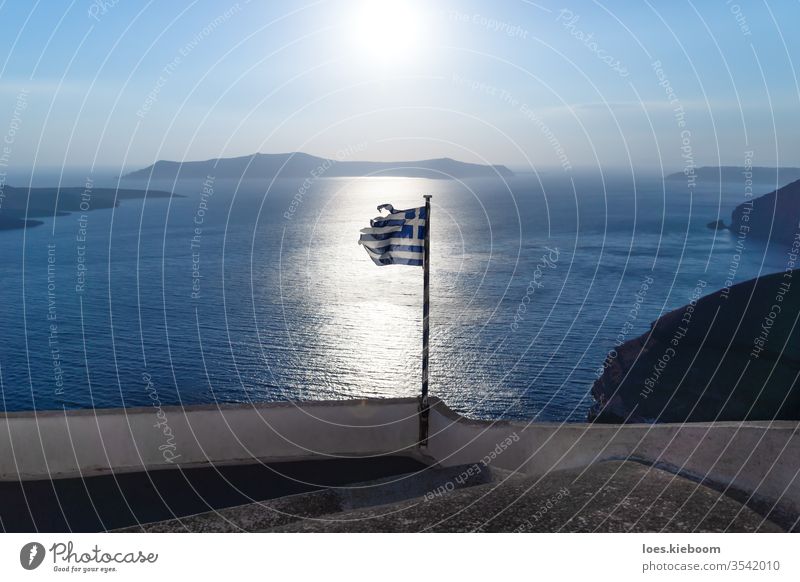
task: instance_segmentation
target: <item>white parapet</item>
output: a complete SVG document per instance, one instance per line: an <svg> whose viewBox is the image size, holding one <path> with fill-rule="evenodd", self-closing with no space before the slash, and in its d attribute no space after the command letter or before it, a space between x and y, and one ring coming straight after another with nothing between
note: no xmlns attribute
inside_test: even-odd
<svg viewBox="0 0 800 582"><path fill-rule="evenodd" d="M8 413L0 417L0 480L26 480L97 475L113 471L123 472L209 465L283 461L316 458L359 457L375 455L408 454L418 435L416 402L412 399L391 399L379 401L345 401L168 407L159 409L145 408Z"/></svg>
<svg viewBox="0 0 800 582"><path fill-rule="evenodd" d="M439 399L432 399L429 446L425 449L418 449L418 400L396 399L226 405L150 408L10 413L0 416L0 480L9 481L59 478L180 467L391 455L413 456L431 463L452 465L481 462L502 469L538 476L561 469L576 469L609 459L634 459L724 487L797 515L800 511L800 433L797 422L734 422L640 425L605 425L601 424L494 422L468 420L452 412Z"/></svg>

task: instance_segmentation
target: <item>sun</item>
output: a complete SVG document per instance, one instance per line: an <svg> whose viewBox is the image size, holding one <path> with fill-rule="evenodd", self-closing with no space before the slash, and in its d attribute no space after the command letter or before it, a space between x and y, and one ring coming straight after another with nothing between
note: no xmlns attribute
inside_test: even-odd
<svg viewBox="0 0 800 582"><path fill-rule="evenodd" d="M352 17L349 35L360 58L382 65L396 65L412 61L420 52L421 46L424 41L423 32L424 13L412 2L401 0L369 0L360 3Z"/></svg>

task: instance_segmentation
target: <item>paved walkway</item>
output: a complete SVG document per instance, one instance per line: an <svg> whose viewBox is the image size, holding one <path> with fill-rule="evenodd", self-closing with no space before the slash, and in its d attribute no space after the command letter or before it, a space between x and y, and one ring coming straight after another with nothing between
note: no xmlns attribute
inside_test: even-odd
<svg viewBox="0 0 800 582"><path fill-rule="evenodd" d="M269 531L292 532L560 532L694 532L781 532L783 528L733 498L714 489L662 470L631 461L607 461L579 470L554 472L540 479L491 470L470 471L471 465L426 471L400 479L392 478L341 489L329 489L148 525L146 531Z"/></svg>
<svg viewBox="0 0 800 582"><path fill-rule="evenodd" d="M655 468L632 462L615 461L599 463L585 470L554 472L539 480L532 478L515 479L465 489L427 501L424 497L404 506L385 506L340 513L324 519L304 519L279 527L274 531L385 532L417 532L422 531L455 532L471 531L504 532L524 531L529 532L644 532L665 531L669 532L784 531L780 527L731 498L715 490Z"/></svg>

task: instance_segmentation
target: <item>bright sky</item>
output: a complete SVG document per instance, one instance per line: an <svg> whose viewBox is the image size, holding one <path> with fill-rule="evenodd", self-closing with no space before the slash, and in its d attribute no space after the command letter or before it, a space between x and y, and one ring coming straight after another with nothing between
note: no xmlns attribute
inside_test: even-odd
<svg viewBox="0 0 800 582"><path fill-rule="evenodd" d="M381 160L445 157L512 165L638 167L680 169L688 152L698 165L741 164L752 149L754 165L800 165L800 87L793 59L800 59L800 3L747 1L529 2L524 0L404 1L137 2L126 0L84 0L58 3L12 0L0 3L4 35L0 36L0 126L7 165L137 168L159 159L202 159L266 152L303 151L321 156Z"/></svg>

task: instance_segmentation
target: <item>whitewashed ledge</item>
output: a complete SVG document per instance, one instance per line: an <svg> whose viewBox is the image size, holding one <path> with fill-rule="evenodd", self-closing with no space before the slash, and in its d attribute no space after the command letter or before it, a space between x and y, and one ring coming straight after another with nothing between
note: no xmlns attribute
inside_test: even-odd
<svg viewBox="0 0 800 582"><path fill-rule="evenodd" d="M536 476L566 469L579 469L606 460L629 459L655 466L755 500L794 516L800 515L800 422L729 422L647 425L605 425L474 421L459 416L438 399L432 399L429 446L423 450L417 446L418 432L417 402L416 398L314 402L164 407L160 416L154 408L82 410L12 413L0 415L0 481L40 480L164 469L291 461L382 456L409 456L430 465L450 466L484 462L495 468Z"/></svg>

